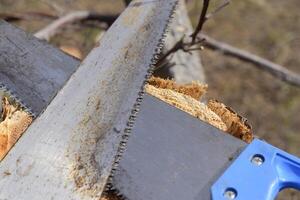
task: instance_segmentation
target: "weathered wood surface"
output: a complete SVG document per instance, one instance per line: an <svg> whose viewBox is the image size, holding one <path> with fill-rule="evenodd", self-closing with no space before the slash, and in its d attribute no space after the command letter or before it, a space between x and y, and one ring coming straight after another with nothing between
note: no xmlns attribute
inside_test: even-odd
<svg viewBox="0 0 300 200"><path fill-rule="evenodd" d="M77 68L79 61L72 57L67 55L58 49L36 38L20 29L9 24L4 21L0 21L0 83L1 83L12 91L16 97L23 101L26 106L31 108L33 113L37 115L45 108Z"/></svg>
<svg viewBox="0 0 300 200"><path fill-rule="evenodd" d="M188 53L182 51L178 51L171 56L170 57L170 63L175 63L175 65L171 67L166 69L162 68L158 73L162 76L169 76L174 78L176 82L181 83L188 83L192 81L200 81L201 83L205 83L205 75L201 61L200 54L199 56L199 51L195 51ZM175 15L175 17L170 26L170 30L167 35L166 40L166 50L172 48L176 42L180 40L184 35L187 37L193 32L193 28L189 17L185 2L184 0L180 0Z"/></svg>
<svg viewBox="0 0 300 200"><path fill-rule="evenodd" d="M154 54L159 52L157 48L176 0L162 1L134 1L111 27L101 40L99 44L87 57L46 109L43 114L38 117L15 146L0 164L0 199L18 200L23 199L27 200L56 199L76 200L99 199L111 170L113 162L127 122L142 86Z"/></svg>

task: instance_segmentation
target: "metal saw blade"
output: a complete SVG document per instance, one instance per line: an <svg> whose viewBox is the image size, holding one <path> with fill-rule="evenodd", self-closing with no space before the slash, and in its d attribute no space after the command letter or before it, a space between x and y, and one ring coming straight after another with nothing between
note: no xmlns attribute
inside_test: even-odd
<svg viewBox="0 0 300 200"><path fill-rule="evenodd" d="M113 188L126 199L133 200L168 200L172 199L197 200L210 200L210 188L213 182L220 176L233 160L245 147L246 143L229 135L202 121L150 95L145 95L141 108L130 138L128 142L128 147L121 160L112 182Z"/></svg>
<svg viewBox="0 0 300 200"><path fill-rule="evenodd" d="M0 178L0 199L50 199L83 200L100 199L108 179L122 153L125 144L132 127L142 99L145 80L151 75L151 71L163 44L163 38L172 13L178 0L134 0L126 9L104 35L100 42L90 53L45 110L32 124L0 164L0 175L5 175Z"/></svg>
<svg viewBox="0 0 300 200"><path fill-rule="evenodd" d="M58 49L38 39L18 28L4 21L0 20L0 90L4 91L8 97L20 104L24 108L28 110L32 115L37 116L44 110L53 98L77 68L79 61L72 57L67 55Z"/></svg>

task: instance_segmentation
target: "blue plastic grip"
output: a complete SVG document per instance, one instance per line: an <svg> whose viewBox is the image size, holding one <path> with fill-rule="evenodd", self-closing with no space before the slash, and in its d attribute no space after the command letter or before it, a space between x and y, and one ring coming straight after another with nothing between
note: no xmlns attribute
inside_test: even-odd
<svg viewBox="0 0 300 200"><path fill-rule="evenodd" d="M230 199L239 200L273 200L282 189L288 188L292 188L300 190L300 159L281 150L269 144L257 139L256 139L251 143L245 149L223 174L211 187L212 200L226 200Z"/></svg>

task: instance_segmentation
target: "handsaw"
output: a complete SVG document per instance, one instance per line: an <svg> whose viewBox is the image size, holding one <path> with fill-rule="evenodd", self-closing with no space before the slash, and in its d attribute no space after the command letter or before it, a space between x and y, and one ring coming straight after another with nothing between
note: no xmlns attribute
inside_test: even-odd
<svg viewBox="0 0 300 200"><path fill-rule="evenodd" d="M229 135L206 123L150 95L145 95L143 102L125 153L120 161L119 166L112 181L112 187L123 199L136 200L168 200L173 199L196 200L230 200L234 199L241 200L270 200L275 198L279 191L285 188L293 188L300 189L300 159L257 139L249 145L242 141Z"/></svg>
<svg viewBox="0 0 300 200"><path fill-rule="evenodd" d="M0 199L97 199L101 196L109 177L122 153L125 144L138 111L143 94L143 85L149 76L162 47L165 31L176 4L176 0L136 0L131 3L110 28L97 46L91 52L51 102L45 111L32 124L14 147L0 164L0 172L3 176L0 181Z"/></svg>
<svg viewBox="0 0 300 200"><path fill-rule="evenodd" d="M11 25L4 21L0 20L0 91L2 91L10 98L18 103L31 114L34 116L38 116L47 106L56 94L74 72L79 64L79 61L48 44L45 42L38 39L18 28Z"/></svg>

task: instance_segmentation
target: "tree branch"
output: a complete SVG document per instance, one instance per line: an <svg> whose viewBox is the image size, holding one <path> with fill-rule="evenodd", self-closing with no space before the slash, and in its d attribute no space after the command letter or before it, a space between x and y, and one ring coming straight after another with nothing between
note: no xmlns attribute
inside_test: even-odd
<svg viewBox="0 0 300 200"><path fill-rule="evenodd" d="M195 47L203 42L203 39L199 39L196 41L192 43L193 42L185 42L185 36L183 36L179 41L175 43L173 47L166 52L166 53L161 56L156 64L156 66L155 71L163 66L161 65L169 56L178 51L181 50L187 53L190 53L191 51L200 50L204 47L200 47L202 46Z"/></svg>
<svg viewBox="0 0 300 200"><path fill-rule="evenodd" d="M202 50L203 48L202 46L198 46L202 43L203 39L199 38L198 37L198 36L202 30L204 23L210 18L225 7L230 3L230 0L226 0L213 11L211 13L207 14L208 9L210 1L211 0L203 0L203 4L202 9L198 23L196 28L192 34L190 35L191 39L192 40L188 41L190 38L185 39L185 36L182 38L170 49L163 55L160 58L156 66L157 68L155 69L159 69L161 66L162 68L161 63L164 63L164 60L170 55L176 52L177 51L181 50L187 53L189 53L192 51L198 50Z"/></svg>
<svg viewBox="0 0 300 200"><path fill-rule="evenodd" d="M268 60L263 58L256 55L232 46L223 42L220 42L206 35L202 34L199 36L204 39L203 45L208 48L214 50L218 51L224 54L241 60L252 64L259 69L263 70L268 72L275 77L278 78L283 81L295 86L300 86L300 76L297 74L280 65L274 63Z"/></svg>
<svg viewBox="0 0 300 200"><path fill-rule="evenodd" d="M36 33L35 34L36 37L42 39L47 40L47 41L52 37L57 34L60 29L65 26L65 25L84 20L97 20L103 22L104 22L109 26L113 23L118 16L119 15L103 15L86 11L76 11L68 14L57 19Z"/></svg>
<svg viewBox="0 0 300 200"><path fill-rule="evenodd" d="M204 24L207 19L206 16L208 9L210 1L211 0L203 0L203 5L199 20L197 26L195 30L191 35L192 39L192 43L194 43L196 40L197 36L200 32L202 29Z"/></svg>
<svg viewBox="0 0 300 200"><path fill-rule="evenodd" d="M243 50L237 48L223 42L220 42L208 36L198 32L198 33L195 37L195 41L185 42L184 37L181 38L166 54L162 55L157 65L158 69L161 63L169 56L175 52L181 50L187 52L203 49L197 45L201 44L205 46L210 49L219 51L226 55L237 58L246 62L251 63L255 66L260 69L268 72L275 77L292 85L300 87L300 76L293 72L280 65L274 63L268 60ZM53 36L59 31L59 29L68 24L84 20L96 20L104 22L110 26L119 15L110 15L112 16L103 15L86 11L77 11L68 14L62 17L57 19L43 29L36 33L35 36L41 39L49 40ZM2 17L6 17L17 20L22 17L19 15L7 15L2 14ZM212 14L217 12L229 3L225 0L224 4L220 5ZM203 26L203 22L201 22L199 26L198 30L202 31L201 30ZM200 20L203 20L203 14L201 14ZM207 8L202 11L207 13ZM210 17L205 17L204 21ZM210 16L209 14L204 16ZM196 29L194 33L197 33Z"/></svg>

